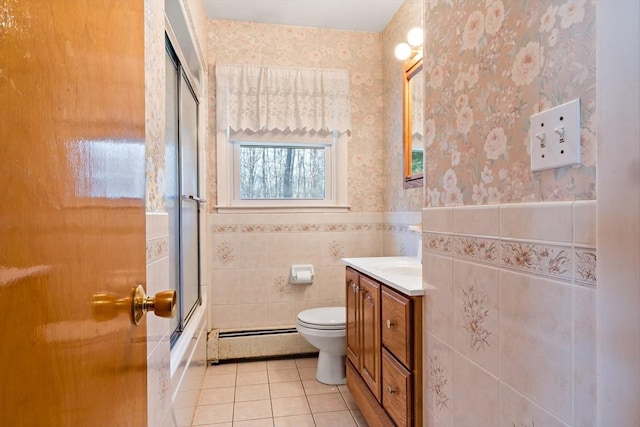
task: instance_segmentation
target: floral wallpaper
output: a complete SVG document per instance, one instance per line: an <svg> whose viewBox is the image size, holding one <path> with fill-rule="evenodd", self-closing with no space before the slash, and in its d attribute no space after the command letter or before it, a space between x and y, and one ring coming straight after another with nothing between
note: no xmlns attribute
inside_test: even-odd
<svg viewBox="0 0 640 427"><path fill-rule="evenodd" d="M207 23L208 19L206 9L203 1L197 0L182 0L187 14L189 17L197 43L197 49L204 59L207 51Z"/></svg>
<svg viewBox="0 0 640 427"><path fill-rule="evenodd" d="M165 22L164 7L152 0L145 0L144 4L145 10L145 109L146 119L145 132L146 208L147 212L166 212L165 201L165 155L164 151L165 129L165 32ZM190 24L193 29L198 51L206 57L206 25L206 12L202 3L194 0L184 0L185 9L189 16Z"/></svg>
<svg viewBox="0 0 640 427"><path fill-rule="evenodd" d="M383 79L381 68L380 36L373 33L229 21L213 20L208 22L209 76L209 105L215 106L215 63L349 69L352 119L352 135L349 144L348 168L349 172L349 202L352 212L383 212L383 197L386 180L384 167L383 124ZM209 135L207 175L209 200L216 200L216 180L215 126L210 126ZM215 123L215 108L209 108L209 123ZM209 205L210 212L215 211L215 202Z"/></svg>
<svg viewBox="0 0 640 427"><path fill-rule="evenodd" d="M385 211L419 211L423 206L423 187L404 189L403 184L404 175L402 142L403 138L402 84L403 78L403 62L396 59L394 53L395 46L401 42L406 42L407 32L414 27L422 27L422 0L405 0L381 34L382 54L382 65L384 88L384 135L385 156L384 160L387 179L385 190L384 205Z"/></svg>
<svg viewBox="0 0 640 427"><path fill-rule="evenodd" d="M595 199L596 148L595 83L595 2L585 0L543 0L539 1L501 0L472 0L461 2L446 0L427 0L425 7L425 56L424 69L426 73L425 135L426 155L426 207L540 201ZM529 117L538 112L564 103L576 98L581 100L581 137L582 165L532 173L530 169Z"/></svg>
<svg viewBox="0 0 640 427"><path fill-rule="evenodd" d="M165 155L164 151L165 129L165 22L164 6L153 0L144 0L145 14L145 136L146 206L147 212L166 212L165 201ZM194 0L184 0L185 9L189 17L189 23L193 29L198 51L206 59L206 12L202 3Z"/></svg>
<svg viewBox="0 0 640 427"><path fill-rule="evenodd" d="M165 168L164 153L165 122L164 117L165 108L164 31L164 8L158 6L150 0L146 0L144 3L145 13L145 132L146 208L147 212L165 212L164 197L164 172Z"/></svg>

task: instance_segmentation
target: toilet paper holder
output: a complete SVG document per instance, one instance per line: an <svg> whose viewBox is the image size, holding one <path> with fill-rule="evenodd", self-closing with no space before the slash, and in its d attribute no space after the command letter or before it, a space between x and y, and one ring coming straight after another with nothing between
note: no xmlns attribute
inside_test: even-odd
<svg viewBox="0 0 640 427"><path fill-rule="evenodd" d="M315 274L314 270L313 265L309 264L298 264L296 265L292 265L290 271L290 277L289 279L291 284L312 284Z"/></svg>

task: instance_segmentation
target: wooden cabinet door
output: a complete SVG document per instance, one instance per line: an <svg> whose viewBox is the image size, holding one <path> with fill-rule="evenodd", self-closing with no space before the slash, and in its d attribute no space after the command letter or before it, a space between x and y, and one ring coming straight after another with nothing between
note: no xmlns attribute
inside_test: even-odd
<svg viewBox="0 0 640 427"><path fill-rule="evenodd" d="M402 363L409 368L413 368L413 362L412 358L413 350L412 346L413 332L411 303L410 299L392 290L385 286L383 286L381 294L382 316L382 344Z"/></svg>
<svg viewBox="0 0 640 427"><path fill-rule="evenodd" d="M380 353L381 349L380 342L380 285L376 282L364 276L360 276L360 289L362 301L361 310L362 344L361 363L360 371L363 378L379 402L380 400L380 377L381 373L380 358Z"/></svg>
<svg viewBox="0 0 640 427"><path fill-rule="evenodd" d="M0 323L0 424L4 426L109 427L126 426L147 427L147 348L146 320L134 327L127 314L133 286L145 283L145 115L144 4L143 0L39 1L0 1L0 35L2 54L0 69L0 279L1 318Z"/></svg>
<svg viewBox="0 0 640 427"><path fill-rule="evenodd" d="M347 267L346 272L346 353L348 358L356 369L360 369L361 340L360 315L360 309L361 301L359 289L359 273Z"/></svg>

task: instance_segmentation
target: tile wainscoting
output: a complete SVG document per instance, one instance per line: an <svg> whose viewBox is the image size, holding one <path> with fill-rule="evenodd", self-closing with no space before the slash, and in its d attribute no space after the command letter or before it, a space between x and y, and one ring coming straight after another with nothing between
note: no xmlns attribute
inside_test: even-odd
<svg viewBox="0 0 640 427"><path fill-rule="evenodd" d="M384 243L383 252L385 256L416 256L420 242L421 235L419 231L412 231L409 227L416 226L421 226L422 219L420 210L413 212L386 212L384 215Z"/></svg>
<svg viewBox="0 0 640 427"><path fill-rule="evenodd" d="M171 332L169 319L150 314L146 315L147 341L147 378L148 426L161 427L173 427L176 420L180 422L191 419L195 410L206 367L206 348L205 317L204 309L200 307L192 316L191 321L172 349L170 345ZM147 294L152 295L170 288L169 277L170 266L169 251L169 217L167 213L146 212L146 262L147 266L146 289ZM203 300L206 305L207 287L203 286L201 291Z"/></svg>
<svg viewBox="0 0 640 427"><path fill-rule="evenodd" d="M409 226L419 224L421 220L421 212L397 212L392 213L302 214L211 214L209 218L211 266L211 328L223 330L253 328L289 327L296 324L296 314L304 309L334 305L344 305L344 266L340 258L391 255L415 255L420 235L408 231ZM313 264L316 274L313 285L293 285L289 283L289 269L292 264Z"/></svg>
<svg viewBox="0 0 640 427"><path fill-rule="evenodd" d="M169 319L159 317L152 315L146 315L147 337L147 378L148 400L148 426L169 426L172 420L171 403L170 348L170 334ZM146 289L147 294L151 295L169 288L169 227L168 214L147 212L146 217L146 262L147 266Z"/></svg>
<svg viewBox="0 0 640 427"><path fill-rule="evenodd" d="M297 313L306 309L324 306L344 305L344 266L340 258L352 256L380 256L382 252L383 226L381 214L244 214L240 215L218 214L210 215L211 293L210 298L211 328L223 330L238 329L288 327L295 325ZM289 272L292 264L313 264L315 272L314 282L309 285L290 285Z"/></svg>
<svg viewBox="0 0 640 427"><path fill-rule="evenodd" d="M427 353L425 370L427 374L426 407L429 421L436 426L492 425L509 427L558 426L596 426L596 271L597 255L595 237L595 201L568 202L429 208L423 210L423 246L424 280L439 289L429 295L426 307Z"/></svg>

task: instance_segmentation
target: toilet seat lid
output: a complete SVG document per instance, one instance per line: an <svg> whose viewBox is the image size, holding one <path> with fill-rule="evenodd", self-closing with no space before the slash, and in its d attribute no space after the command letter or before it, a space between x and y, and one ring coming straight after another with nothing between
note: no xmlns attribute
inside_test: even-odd
<svg viewBox="0 0 640 427"><path fill-rule="evenodd" d="M346 307L323 307L321 308L316 308L302 311L298 315L298 321L302 324L311 328L322 329L342 329L345 327L346 319Z"/></svg>

